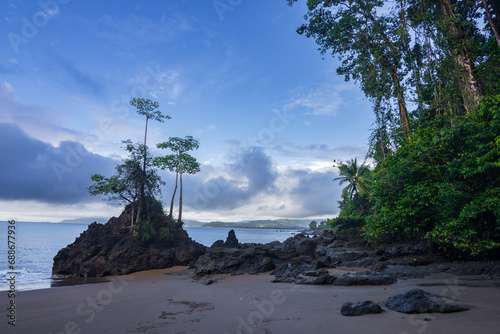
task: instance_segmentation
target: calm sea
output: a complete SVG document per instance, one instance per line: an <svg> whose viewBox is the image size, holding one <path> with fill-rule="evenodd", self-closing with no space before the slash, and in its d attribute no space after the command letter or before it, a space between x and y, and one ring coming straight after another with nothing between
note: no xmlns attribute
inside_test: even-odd
<svg viewBox="0 0 500 334"><path fill-rule="evenodd" d="M54 257L58 251L74 241L81 233L87 229L87 225L16 222L15 227L15 240L16 259L15 257L16 286L17 290L29 290L53 287L59 279L52 276L51 271ZM261 230L255 229L235 229L236 236L241 243L265 243L277 240L281 242L294 235L296 231ZM8 222L0 222L0 291L9 290L8 280L10 271L8 260ZM187 232L192 239L206 246L210 246L217 240L225 240L230 228L191 228L187 227Z"/></svg>

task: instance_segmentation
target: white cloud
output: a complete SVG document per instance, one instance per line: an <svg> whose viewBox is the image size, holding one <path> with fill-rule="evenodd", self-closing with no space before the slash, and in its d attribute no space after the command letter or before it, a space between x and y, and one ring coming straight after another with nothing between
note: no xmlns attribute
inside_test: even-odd
<svg viewBox="0 0 500 334"><path fill-rule="evenodd" d="M309 89L305 92L300 92L293 95L297 96L287 103L284 107L285 110L295 109L301 107L306 109L306 114L317 115L335 115L343 101L338 91L336 91L334 85L324 84L319 87Z"/></svg>
<svg viewBox="0 0 500 334"><path fill-rule="evenodd" d="M116 206L112 206L103 201L101 202L82 203L69 205L55 204L48 204L33 200L25 201L0 200L0 205L2 208L2 219L7 220L11 220L33 222L59 222L66 219L102 217L107 217L118 216L124 208Z"/></svg>
<svg viewBox="0 0 500 334"><path fill-rule="evenodd" d="M13 86L9 82L4 82L3 86L0 85L0 117L0 123L8 123L17 125L24 131L31 136L58 147L60 141L69 140L79 141L83 140L83 136L80 134L62 127L60 123L61 116L54 110L37 106L31 106L22 104L18 102L19 98L16 94Z"/></svg>
<svg viewBox="0 0 500 334"><path fill-rule="evenodd" d="M209 125L202 129L195 132L197 135L202 134L213 131L217 128L215 125L211 124L212 125Z"/></svg>

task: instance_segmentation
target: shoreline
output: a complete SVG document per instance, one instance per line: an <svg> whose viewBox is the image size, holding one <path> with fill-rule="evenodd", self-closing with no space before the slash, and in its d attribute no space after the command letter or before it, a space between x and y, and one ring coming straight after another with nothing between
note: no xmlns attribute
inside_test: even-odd
<svg viewBox="0 0 500 334"><path fill-rule="evenodd" d="M145 271L123 276L108 277L108 282L18 292L16 296L17 310L17 323L15 327L9 326L5 316L1 316L0 333L157 333L161 332L178 333L302 333L306 332L327 333L497 333L500 325L500 291L498 280L490 279L485 276L459 276L441 273L422 278L399 280L396 284L383 286L352 286L348 287L300 285L284 283L271 283L272 276L267 273L249 276L212 275L217 282L208 286L193 280L187 267L173 267L168 269ZM470 310L458 313L409 315L388 310L385 306L386 298L409 290L415 287L462 300L471 305ZM377 301L384 310L383 314L348 317L340 315L340 308L344 302ZM4 290L0 295L3 312L7 296ZM346 272L348 268L340 268L336 274Z"/></svg>

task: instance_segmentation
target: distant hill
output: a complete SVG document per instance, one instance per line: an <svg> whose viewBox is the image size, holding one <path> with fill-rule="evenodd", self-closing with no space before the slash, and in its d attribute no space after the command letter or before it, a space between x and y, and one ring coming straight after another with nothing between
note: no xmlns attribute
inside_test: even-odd
<svg viewBox="0 0 500 334"><path fill-rule="evenodd" d="M88 225L94 222L97 222L101 224L104 224L108 222L109 218L99 217L91 217L89 218L85 218L69 219L61 221L58 223L71 224L75 224Z"/></svg>
<svg viewBox="0 0 500 334"><path fill-rule="evenodd" d="M211 228L240 228L263 229L279 229L294 230L309 229L309 223L313 220L301 220L279 219L274 220L256 220L244 222L224 222L216 221L204 224L202 227Z"/></svg>
<svg viewBox="0 0 500 334"><path fill-rule="evenodd" d="M193 227L216 228L238 228L261 229L301 230L309 228L309 224L313 219L306 220L281 219L269 220L260 220L229 222L214 221L209 223L186 219L184 221L184 227ZM98 217L87 218L69 219L61 221L58 223L71 224L79 224L88 225L96 221L104 225L110 218ZM324 219L314 219L318 222L322 221Z"/></svg>
<svg viewBox="0 0 500 334"><path fill-rule="evenodd" d="M184 225L184 227L201 227L206 223L195 220L183 219Z"/></svg>

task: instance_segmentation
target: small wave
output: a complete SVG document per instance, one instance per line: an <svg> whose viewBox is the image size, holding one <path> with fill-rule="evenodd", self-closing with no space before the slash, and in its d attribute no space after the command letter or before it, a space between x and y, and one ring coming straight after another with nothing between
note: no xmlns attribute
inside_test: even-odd
<svg viewBox="0 0 500 334"><path fill-rule="evenodd" d="M26 290L30 286L36 285L42 283L50 283L51 279L51 275L49 273L39 272L30 272L23 268L23 269L13 271L7 270L0 270L0 291L5 291L10 289L11 284L8 280L13 276L15 277L15 284L16 290Z"/></svg>

